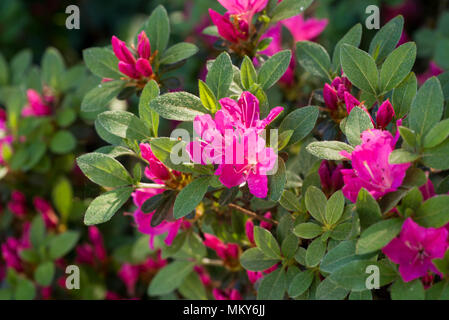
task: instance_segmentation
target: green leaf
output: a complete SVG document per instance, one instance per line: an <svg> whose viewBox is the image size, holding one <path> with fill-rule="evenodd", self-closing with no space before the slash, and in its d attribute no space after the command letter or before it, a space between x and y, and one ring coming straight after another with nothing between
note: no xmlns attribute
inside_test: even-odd
<svg viewBox="0 0 449 320"><path fill-rule="evenodd" d="M186 152L186 145L185 141L180 141L164 137L159 138L155 138L150 140L151 149L155 156L163 163L169 168L183 172L192 172L193 167L190 163L184 164L185 161L189 162L190 158ZM178 154L180 150L182 154Z"/></svg>
<svg viewBox="0 0 449 320"><path fill-rule="evenodd" d="M291 233L288 233L288 234L282 242L281 249L282 254L286 259L290 259L293 258L298 248L299 242L299 241L298 237Z"/></svg>
<svg viewBox="0 0 449 320"><path fill-rule="evenodd" d="M320 141L318 142L313 142L309 144L306 148L308 152L317 157L321 159L332 160L342 160L346 158L339 153L342 151L346 151L350 153L354 150L353 147L345 143L338 141Z"/></svg>
<svg viewBox="0 0 449 320"><path fill-rule="evenodd" d="M97 119L105 130L112 134L121 138L127 138L127 139L140 141L148 138L151 136L151 132L142 120L141 120L132 113L125 111L106 111L98 115Z"/></svg>
<svg viewBox="0 0 449 320"><path fill-rule="evenodd" d="M301 209L299 201L296 195L292 193L292 192L288 190L284 190L280 199L279 202L281 206L290 211L298 211Z"/></svg>
<svg viewBox="0 0 449 320"><path fill-rule="evenodd" d="M114 214L118 211L129 198L134 189L130 187L123 187L105 193L94 199L90 204L86 212L84 219L84 223L87 225L93 225L105 222L111 219Z"/></svg>
<svg viewBox="0 0 449 320"><path fill-rule="evenodd" d="M307 249L305 258L306 264L306 266L310 267L314 267L318 265L323 257L326 251L326 242L324 242L322 238L317 238L310 243Z"/></svg>
<svg viewBox="0 0 449 320"><path fill-rule="evenodd" d="M378 250L382 248L390 242L400 231L404 220L397 218L392 219L381 221L370 226L370 227L363 231L357 243L356 252L358 254L364 254L373 252Z"/></svg>
<svg viewBox="0 0 449 320"><path fill-rule="evenodd" d="M302 223L295 226L293 230L294 234L299 237L305 239L312 239L322 234L323 230L321 226L315 223L308 222L306 223Z"/></svg>
<svg viewBox="0 0 449 320"><path fill-rule="evenodd" d="M383 64L380 74L380 90L382 93L386 93L394 88L404 80L410 72L414 64L416 57L416 44L412 42L409 42L402 45L393 51L387 58Z"/></svg>
<svg viewBox="0 0 449 320"><path fill-rule="evenodd" d="M209 184L210 177L201 177L196 179L186 186L181 191L177 196L174 205L173 213L175 218L178 219L183 217L193 211L202 200L204 196L207 191Z"/></svg>
<svg viewBox="0 0 449 320"><path fill-rule="evenodd" d="M159 55L163 53L168 44L170 33L170 23L168 15L166 9L161 5L160 5L154 9L144 26L144 29L149 39L151 46L153 52L158 51Z"/></svg>
<svg viewBox="0 0 449 320"><path fill-rule="evenodd" d="M449 137L449 119L446 119L433 126L424 138L423 143L423 147L426 148L432 148L437 146L440 144Z"/></svg>
<svg viewBox="0 0 449 320"><path fill-rule="evenodd" d="M122 164L113 158L104 154L98 153L88 153L90 154L85 154L77 158L77 163L79 167L88 178L93 182L102 186L109 187L118 187L132 184L132 179Z"/></svg>
<svg viewBox="0 0 449 320"><path fill-rule="evenodd" d="M443 109L444 99L440 83L436 77L432 77L424 83L413 100L408 118L410 128L418 134L418 139L422 139L429 131L433 127L440 121L443 113Z"/></svg>
<svg viewBox="0 0 449 320"><path fill-rule="evenodd" d="M160 116L166 119L172 120L187 121L193 121L196 116L201 115L208 113L208 110L203 107L201 100L197 97L189 93L185 92L172 92L160 96L154 99L150 103L150 108L157 112Z"/></svg>
<svg viewBox="0 0 449 320"><path fill-rule="evenodd" d="M344 44L341 48L341 62L344 73L355 86L373 95L377 95L378 85L378 81L379 75L375 61L369 54L349 44Z"/></svg>
<svg viewBox="0 0 449 320"><path fill-rule="evenodd" d="M329 72L331 67L331 63L330 58L325 48L319 44L309 41L301 41L296 43L296 56L299 63L305 70L316 76L321 77L327 80L331 80L332 78Z"/></svg>
<svg viewBox="0 0 449 320"><path fill-rule="evenodd" d="M207 74L206 81L207 84L215 95L217 99L220 99L226 97L233 79L233 68L231 59L228 53L222 52L212 64Z"/></svg>
<svg viewBox="0 0 449 320"><path fill-rule="evenodd" d="M291 58L291 50L285 50L279 52L272 56L263 64L259 70L257 82L261 85L262 89L266 90L273 86L284 74L288 68Z"/></svg>
<svg viewBox="0 0 449 320"><path fill-rule="evenodd" d="M15 288L14 297L17 300L32 300L35 298L36 294L36 289L32 281L22 277L18 277L17 284Z"/></svg>
<svg viewBox="0 0 449 320"><path fill-rule="evenodd" d="M325 220L329 225L333 225L338 222L342 215L344 210L345 202L343 194L340 189L332 195L327 202L325 212Z"/></svg>
<svg viewBox="0 0 449 320"><path fill-rule="evenodd" d="M200 279L199 275L195 272L191 272L184 280L179 287L179 291L183 296L184 298L192 300L206 300L207 296L205 288Z"/></svg>
<svg viewBox="0 0 449 320"><path fill-rule="evenodd" d="M32 53L30 49L24 49L19 52L14 56L10 62L10 73L12 76L12 84L20 84L23 80L23 79L29 68L32 62Z"/></svg>
<svg viewBox="0 0 449 320"><path fill-rule="evenodd" d="M79 233L74 231L67 231L57 235L52 238L49 245L49 255L52 260L55 260L61 258L73 249L78 241L79 237Z"/></svg>
<svg viewBox="0 0 449 320"><path fill-rule="evenodd" d="M398 129L400 133L401 136L407 144L411 147L415 147L416 145L416 137L415 132L405 127L401 126Z"/></svg>
<svg viewBox="0 0 449 320"><path fill-rule="evenodd" d="M64 61L60 53L54 48L48 48L45 52L42 59L42 78L43 82L49 86L54 89L59 89L61 83L63 74L65 72L65 68Z"/></svg>
<svg viewBox="0 0 449 320"><path fill-rule="evenodd" d="M55 266L53 262L49 261L41 264L36 268L34 275L36 282L45 287L49 286L51 283L53 279L55 272Z"/></svg>
<svg viewBox="0 0 449 320"><path fill-rule="evenodd" d="M39 215L35 217L34 217L31 224L30 231L30 239L32 246L34 249L38 249L44 242L46 234L45 225L43 220L41 216Z"/></svg>
<svg viewBox="0 0 449 320"><path fill-rule="evenodd" d="M380 62L390 54L396 47L401 37L404 23L404 18L400 15L391 20L380 29L370 43L369 52L375 58L376 62Z"/></svg>
<svg viewBox="0 0 449 320"><path fill-rule="evenodd" d="M446 141L433 148L425 149L422 157L422 161L425 166L439 170L445 170L449 169L449 157L447 156L449 153L449 140Z"/></svg>
<svg viewBox="0 0 449 320"><path fill-rule="evenodd" d="M363 187L359 192L357 199L356 205L356 209L360 220L360 224L363 230L364 229L370 226L375 223L379 222L382 218L381 210L378 204L371 194Z"/></svg>
<svg viewBox="0 0 449 320"><path fill-rule="evenodd" d="M278 263L279 259L274 259L266 256L261 249L257 248L252 248L245 251L240 257L240 262L243 268L247 270L254 271L263 271L269 268Z"/></svg>
<svg viewBox="0 0 449 320"><path fill-rule="evenodd" d="M330 278L340 286L348 290L359 291L366 291L366 281L369 275L366 271L367 267L371 265L377 266L376 261L366 260L356 260L348 263L339 268L333 272L329 278Z"/></svg>
<svg viewBox="0 0 449 320"><path fill-rule="evenodd" d="M272 13L271 18L271 23L273 24L282 20L298 15L309 7L314 0L284 0L275 7Z"/></svg>
<svg viewBox="0 0 449 320"><path fill-rule="evenodd" d="M314 277L313 272L312 270L307 270L297 274L293 279L288 289L288 292L291 297L295 297L299 296L305 292L311 285L313 281Z"/></svg>
<svg viewBox="0 0 449 320"><path fill-rule="evenodd" d="M260 300L282 300L284 296L285 292L287 288L287 278L285 272L283 268L279 268L263 277L258 288L257 299Z"/></svg>
<svg viewBox="0 0 449 320"><path fill-rule="evenodd" d="M83 50L83 60L90 71L96 75L102 78L120 79L123 76L118 69L118 65L119 61L111 49L94 47Z"/></svg>
<svg viewBox="0 0 449 320"><path fill-rule="evenodd" d="M447 277L449 274L449 251L448 249L443 257L443 258L432 259L432 261L435 266L442 275L447 278Z"/></svg>
<svg viewBox="0 0 449 320"><path fill-rule="evenodd" d="M139 117L145 124L153 133L153 136L157 137L158 135L159 119L159 115L153 110L149 106L151 101L159 96L160 92L159 86L155 80L150 80L146 85L142 91L139 102Z"/></svg>
<svg viewBox="0 0 449 320"><path fill-rule="evenodd" d="M204 107L214 114L217 110L218 106L218 102L214 94L210 88L201 80L199 80L199 95L202 103Z"/></svg>
<svg viewBox="0 0 449 320"><path fill-rule="evenodd" d="M307 106L296 110L288 114L283 120L280 125L279 130L281 134L286 131L293 130L293 133L289 141L288 145L294 144L304 139L314 128L319 115L319 109L315 106Z"/></svg>
<svg viewBox="0 0 449 320"><path fill-rule="evenodd" d="M66 222L72 208L73 200L73 190L71 185L67 178L60 178L53 187L52 192L52 199L56 209L61 215Z"/></svg>
<svg viewBox="0 0 449 320"><path fill-rule="evenodd" d="M257 83L257 72L251 60L248 56L245 56L242 63L241 68L241 79L244 89L249 90L253 84Z"/></svg>
<svg viewBox="0 0 449 320"><path fill-rule="evenodd" d="M348 299L349 300L373 300L372 294L370 290L367 290L363 291L352 291L349 296Z"/></svg>
<svg viewBox="0 0 449 320"><path fill-rule="evenodd" d="M327 198L321 190L314 186L312 186L307 189L305 196L305 204L308 211L309 211L313 218L322 223L324 223L325 219Z"/></svg>
<svg viewBox="0 0 449 320"><path fill-rule="evenodd" d="M194 55L198 52L198 48L195 44L185 42L181 42L174 45L169 48L164 52L163 56L160 61L161 64L173 64L186 59Z"/></svg>
<svg viewBox="0 0 449 320"><path fill-rule="evenodd" d="M350 144L354 146L358 145L362 143L361 134L365 131L373 128L374 127L370 118L366 111L358 107L354 107L348 117L345 126L345 133Z"/></svg>
<svg viewBox="0 0 449 320"><path fill-rule="evenodd" d="M423 203L416 213L414 220L418 223L423 226L428 227L438 228L443 226L449 222L449 216L447 213L447 209L449 205L449 195L439 195L429 199Z"/></svg>
<svg viewBox="0 0 449 320"><path fill-rule="evenodd" d="M278 201L281 197L283 193L287 180L286 169L285 164L282 158L278 157L277 162L278 167L274 175L270 176L269 199L274 201Z"/></svg>
<svg viewBox="0 0 449 320"><path fill-rule="evenodd" d="M317 300L343 300L348 294L350 290L344 288L331 279L331 277L328 277L322 281L317 287L315 295Z"/></svg>
<svg viewBox="0 0 449 320"><path fill-rule="evenodd" d="M361 256L357 256L355 252L356 250L356 241L354 240L343 241L333 248L324 256L320 265L320 270L324 272L331 273L335 272L337 270L350 262L361 259Z"/></svg>
<svg viewBox="0 0 449 320"><path fill-rule="evenodd" d="M332 62L333 62L333 70L335 71L339 71L341 64L340 55L341 57L341 47L343 44L347 44L351 45L355 47L359 47L361 41L362 33L362 25L359 23L353 27L340 39L336 45L334 50Z"/></svg>
<svg viewBox="0 0 449 320"><path fill-rule="evenodd" d="M65 154L71 152L76 146L76 139L70 131L64 130L60 130L53 136L50 142L50 149L53 153L60 154Z"/></svg>
<svg viewBox="0 0 449 320"><path fill-rule="evenodd" d="M409 282L405 283L400 279L396 280L391 287L391 300L425 300L425 291L422 283L419 279Z"/></svg>
<svg viewBox="0 0 449 320"><path fill-rule="evenodd" d="M125 82L120 80L113 81L103 82L96 87L89 91L84 97L81 104L81 112L99 112L103 111L107 107L111 100L117 96L121 92L125 86Z"/></svg>
<svg viewBox="0 0 449 320"><path fill-rule="evenodd" d="M408 163L416 161L419 157L420 156L404 149L396 149L390 154L389 159L389 163L392 164L399 164Z"/></svg>
<svg viewBox="0 0 449 320"><path fill-rule="evenodd" d="M264 255L270 258L276 259L280 259L280 249L278 244L276 240L271 233L271 232L261 227L255 226L254 229L254 239L258 248L262 251Z"/></svg>
<svg viewBox="0 0 449 320"><path fill-rule="evenodd" d="M160 270L152 280L148 288L148 294L151 296L158 296L170 293L179 287L183 283L185 278L192 272L195 262L183 261L174 261L167 266Z"/></svg>
<svg viewBox="0 0 449 320"><path fill-rule="evenodd" d="M392 99L392 103L395 113L395 118L400 119L404 117L409 111L413 100L416 95L417 91L417 79L414 73L412 72L393 90Z"/></svg>
<svg viewBox="0 0 449 320"><path fill-rule="evenodd" d="M8 84L10 75L9 72L8 64L6 60L2 54L0 52L0 84L1 86L5 86Z"/></svg>

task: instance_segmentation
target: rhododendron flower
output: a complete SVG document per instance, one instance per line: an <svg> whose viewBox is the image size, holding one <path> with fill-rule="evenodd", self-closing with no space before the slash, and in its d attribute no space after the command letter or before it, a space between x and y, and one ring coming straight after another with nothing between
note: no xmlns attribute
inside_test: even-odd
<svg viewBox="0 0 449 320"><path fill-rule="evenodd" d="M19 217L23 217L25 215L26 211L26 200L25 195L21 192L17 190L16 190L11 193L11 199L8 203L8 207L10 211Z"/></svg>
<svg viewBox="0 0 449 320"><path fill-rule="evenodd" d="M308 41L313 40L317 37L323 32L326 27L328 23L328 19L321 19L313 18L304 19L303 14L300 14L281 21L282 24L289 30L293 37L295 43L299 41Z"/></svg>
<svg viewBox="0 0 449 320"><path fill-rule="evenodd" d="M220 100L221 108L215 115L215 120L209 115L197 116L194 121L194 129L199 138L187 145L187 150L193 162L204 164L208 163L219 164L215 174L220 176L219 180L228 188L247 182L251 193L257 197L264 198L267 194L267 174L275 165L277 157L272 148L265 147L265 140L258 135L282 112L283 107L275 107L264 120L260 119L259 103L256 97L248 92L243 92L238 102L226 97Z"/></svg>
<svg viewBox="0 0 449 320"><path fill-rule="evenodd" d="M249 20L254 14L259 12L263 10L268 4L268 0L217 0L224 8L226 8L229 13L233 15L248 16Z"/></svg>
<svg viewBox="0 0 449 320"><path fill-rule="evenodd" d="M382 250L385 255L393 262L399 264L399 271L405 283L427 275L429 271L431 271L441 275L432 262L433 259L439 258L443 258L446 251L449 245L448 240L448 232L444 227L440 228L425 228L420 226L409 217L403 224L400 235L394 239L386 246Z"/></svg>
<svg viewBox="0 0 449 320"><path fill-rule="evenodd" d="M444 72L444 70L440 67L433 61L432 60L429 64L429 67L427 71L421 74L419 74L417 75L418 83L421 85L425 82L430 78L434 76L437 76Z"/></svg>
<svg viewBox="0 0 449 320"><path fill-rule="evenodd" d="M227 244L223 243L220 239L215 236L214 235L205 233L204 236L205 237L204 244L207 247L215 251L216 253L222 260L237 259L239 254L239 247L237 244L231 243Z"/></svg>
<svg viewBox="0 0 449 320"><path fill-rule="evenodd" d="M256 283L259 279L261 279L266 275L274 271L278 268L279 264L277 263L271 267L263 271L251 271L247 270L247 275L249 280L252 284Z"/></svg>
<svg viewBox="0 0 449 320"><path fill-rule="evenodd" d="M326 83L323 90L323 96L326 106L331 110L338 110L339 106L345 103L345 94L346 92L350 93L352 86L351 82L345 77L336 77L330 85Z"/></svg>
<svg viewBox="0 0 449 320"><path fill-rule="evenodd" d="M118 275L125 285L127 289L128 295L132 296L133 295L135 294L135 285L136 285L139 278L139 266L136 266L129 263L124 263L118 272Z"/></svg>
<svg viewBox="0 0 449 320"><path fill-rule="evenodd" d="M426 183L427 184L422 185L419 189L423 197L424 202L425 201L435 196L436 195L433 183L432 182L429 178Z"/></svg>
<svg viewBox="0 0 449 320"><path fill-rule="evenodd" d="M212 282L209 274L205 268L201 266L196 266L195 265L194 270L198 275L203 285L207 287L208 286L210 286Z"/></svg>
<svg viewBox="0 0 449 320"><path fill-rule="evenodd" d="M361 188L365 188L376 199L377 199L390 192L396 191L399 186L401 186L407 170L410 166L410 163L398 164L389 164L389 156L393 151L399 136L393 137L390 132L375 129L367 130L362 133L362 144L355 147L351 154L345 151L340 152L343 156L352 161L352 169L342 169L341 171L345 185L342 190L344 195L353 202L356 202L358 194Z"/></svg>
<svg viewBox="0 0 449 320"><path fill-rule="evenodd" d="M393 107L388 98L386 101L382 103L378 109L377 116L376 114L376 119L377 127L383 129L385 129L395 116L395 112Z"/></svg>
<svg viewBox="0 0 449 320"><path fill-rule="evenodd" d="M209 8L209 13L213 23L217 26L218 32L224 39L232 43L237 43L241 41L241 40L246 41L249 36L249 25L247 19L242 19L237 16L234 16L228 13L221 15L217 12Z"/></svg>
<svg viewBox="0 0 449 320"><path fill-rule="evenodd" d="M134 55L128 48L125 42L120 40L115 36L113 36L111 42L114 53L119 60L118 69L124 74L133 79L148 78L153 75L153 70L150 62L151 60L151 49L150 42L144 30L138 36L138 41L136 53L137 59Z"/></svg>
<svg viewBox="0 0 449 320"><path fill-rule="evenodd" d="M33 204L38 212L41 214L47 228L52 229L50 228L55 228L58 224L58 217L49 203L44 199L40 197L35 197L33 200Z"/></svg>
<svg viewBox="0 0 449 320"><path fill-rule="evenodd" d="M97 261L101 262L105 262L107 258L107 254L106 249L104 245L103 238L99 230L96 226L90 226L88 229L88 237L91 242L76 246L76 254L77 252L76 262L91 265L95 265Z"/></svg>
<svg viewBox="0 0 449 320"><path fill-rule="evenodd" d="M323 160L318 171L320 178L322 188L326 195L331 195L335 192L339 190L343 187L343 177L341 171L344 167L342 163L337 165L330 161Z"/></svg>
<svg viewBox="0 0 449 320"><path fill-rule="evenodd" d="M223 291L216 288L214 288L212 293L216 301L217 300L242 300L242 298L240 294L237 289L228 289Z"/></svg>
<svg viewBox="0 0 449 320"><path fill-rule="evenodd" d="M5 242L1 244L1 251L3 259L8 267L12 268L19 272L23 272L22 260L20 256L20 252L31 247L30 236L30 222L23 223L21 236L20 238L8 237Z"/></svg>
<svg viewBox="0 0 449 320"><path fill-rule="evenodd" d="M148 162L148 166L145 169L145 174L147 178L152 180L157 183L163 183L163 181L170 179L170 171L160 160L156 158L151 149L150 145L145 143L141 143L140 148L142 157ZM174 172L175 175L179 174L178 172Z"/></svg>
<svg viewBox="0 0 449 320"><path fill-rule="evenodd" d="M36 117L46 116L52 113L51 107L37 91L32 89L27 89L27 97L28 103L22 110L22 116L27 117L31 116Z"/></svg>

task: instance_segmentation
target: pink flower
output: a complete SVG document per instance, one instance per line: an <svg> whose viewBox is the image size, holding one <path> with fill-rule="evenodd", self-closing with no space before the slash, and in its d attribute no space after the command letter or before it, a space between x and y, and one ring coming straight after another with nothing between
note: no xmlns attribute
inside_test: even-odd
<svg viewBox="0 0 449 320"><path fill-rule="evenodd" d="M388 98L386 101L381 104L379 108L376 117L377 128L385 129L388 125L393 119L395 115L395 112L392 105L389 100Z"/></svg>
<svg viewBox="0 0 449 320"><path fill-rule="evenodd" d="M248 239L252 245L255 245L254 234L254 224L252 219L248 219L246 222L245 227L246 235ZM268 230L271 230L272 226L272 224L268 222L264 221L261 221L260 226L260 227L264 228ZM264 215L265 218L270 219L272 218L271 212L266 212Z"/></svg>
<svg viewBox="0 0 449 320"><path fill-rule="evenodd" d="M353 96L348 92L344 92L344 98L347 110L347 114L349 115L354 107L357 107L363 110L370 118L373 125L374 126L375 125L370 113L369 112L366 108L364 104L359 101Z"/></svg>
<svg viewBox="0 0 449 320"><path fill-rule="evenodd" d="M229 13L233 15L240 15L247 16L250 21L252 17L255 13L261 12L267 5L268 0L217 0L224 8L226 8Z"/></svg>
<svg viewBox="0 0 449 320"><path fill-rule="evenodd" d="M142 233L150 235L149 244L150 248L154 249L154 237L163 234L168 233L164 241L166 245L170 246L177 234L181 226L188 227L189 223L182 220L184 219L179 219L172 222L164 221L156 227L151 227L151 220L153 215L155 211L150 213L146 213L142 212L140 208L145 201L150 198L154 196L163 192L163 190L159 189L137 189L132 195L135 203L138 208L134 213L134 220L137 225L138 231Z"/></svg>
<svg viewBox="0 0 449 320"><path fill-rule="evenodd" d="M440 228L425 228L420 226L409 217L404 223L400 235L383 248L383 253L393 262L399 264L399 271L404 281L408 282L426 275L430 271L440 274L432 262L433 259L443 257L449 245L448 240L448 232L444 227Z"/></svg>
<svg viewBox="0 0 449 320"><path fill-rule="evenodd" d="M212 293L216 301L217 300L242 300L242 298L238 290L234 289L220 290L216 288L214 288Z"/></svg>
<svg viewBox="0 0 449 320"><path fill-rule="evenodd" d="M314 18L304 19L303 14L298 15L281 21L281 22L291 33L293 37L295 43L299 41L312 40L319 36L324 30L328 23L328 19L320 19Z"/></svg>
<svg viewBox="0 0 449 320"><path fill-rule="evenodd" d="M157 250L156 256L155 258L151 257L147 257L149 258L139 266L141 272L154 272L162 268L167 264L167 260L161 258L161 249Z"/></svg>
<svg viewBox="0 0 449 320"><path fill-rule="evenodd" d="M86 243L77 246L75 252L76 250L76 256L75 261L80 264L84 264L92 266L94 266L96 262L94 251L94 250L91 244Z"/></svg>
<svg viewBox="0 0 449 320"><path fill-rule="evenodd" d="M41 214L47 228L51 229L56 227L58 224L58 218L50 204L44 199L40 197L35 197L33 200L33 204L38 212Z"/></svg>
<svg viewBox="0 0 449 320"><path fill-rule="evenodd" d="M194 269L194 271L198 274L203 285L206 286L206 287L211 285L211 281L212 282L209 274L205 268L201 266L195 266Z"/></svg>
<svg viewBox="0 0 449 320"><path fill-rule="evenodd" d="M278 268L278 264L276 263L271 267L263 271L251 271L247 270L247 275L249 280L252 284L256 283L259 279L261 279L266 275L274 271Z"/></svg>
<svg viewBox="0 0 449 320"><path fill-rule="evenodd" d="M16 190L12 192L11 196L11 200L8 204L8 206L9 210L17 216L19 217L23 217L25 215L26 211L26 200L25 195L21 192L17 190Z"/></svg>
<svg viewBox="0 0 449 320"><path fill-rule="evenodd" d="M322 188L324 192L328 195L330 195L339 190L343 187L343 177L341 171L344 168L342 164L335 165L332 161L323 160L318 171L320 178Z"/></svg>
<svg viewBox="0 0 449 320"><path fill-rule="evenodd" d="M90 243L81 244L76 247L76 259L77 263L86 264L93 266L98 263L102 263L106 262L107 258L107 254L106 249L104 245L103 238L99 230L96 226L90 226L88 229L88 236Z"/></svg>
<svg viewBox="0 0 449 320"><path fill-rule="evenodd" d="M345 185L342 190L344 195L353 202L356 202L357 196L361 188L368 190L373 197L377 199L390 192L396 191L401 185L407 170L410 166L410 163L398 164L389 164L389 156L394 149L398 136L394 138L388 131L383 131L375 129L367 130L362 133L362 144L355 147L351 154L343 150L341 154L352 161L352 169L342 169L341 171Z"/></svg>
<svg viewBox="0 0 449 320"><path fill-rule="evenodd" d="M237 16L233 16L228 13L221 15L217 12L209 8L209 14L214 25L216 25L219 33L221 37L228 41L232 43L239 43L241 40L246 41L249 36L249 28L248 21Z"/></svg>
<svg viewBox="0 0 449 320"><path fill-rule="evenodd" d="M139 267L134 265L132 265L129 263L124 263L118 272L118 275L125 285L127 289L128 295L131 296L135 294L135 287L138 281L139 277Z"/></svg>
<svg viewBox="0 0 449 320"><path fill-rule="evenodd" d="M429 67L427 71L422 74L417 75L418 81L418 82L420 85L427 81L430 78L434 76L437 76L444 72L444 70L440 67L433 61L432 61L429 63Z"/></svg>
<svg viewBox="0 0 449 320"><path fill-rule="evenodd" d="M265 228L263 229L271 230L273 226L272 223L265 221L261 221L260 223L260 227ZM264 218L269 219L273 218L272 217L272 216L271 212L267 212L264 214Z"/></svg>
<svg viewBox="0 0 449 320"><path fill-rule="evenodd" d="M205 233L204 235L205 239L203 243L207 247L215 251L216 253L222 260L237 259L239 254L239 246L236 244L231 243L227 244L223 243L220 239L215 236L214 235Z"/></svg>
<svg viewBox="0 0 449 320"><path fill-rule="evenodd" d="M30 236L30 223L26 222L22 228L22 234L20 238L8 237L5 242L1 244L1 251L3 259L8 267L12 268L19 272L23 271L22 261L20 257L20 252L31 247Z"/></svg>
<svg viewBox="0 0 449 320"><path fill-rule="evenodd" d="M36 117L46 116L51 114L52 113L51 108L43 99L41 95L36 91L32 89L28 89L27 94L28 104L23 108L22 112L22 116L27 117L31 116Z"/></svg>
<svg viewBox="0 0 449 320"><path fill-rule="evenodd" d="M419 189L423 197L424 202L425 201L435 196L436 195L432 181L429 178L426 183L423 186L419 187Z"/></svg>
<svg viewBox="0 0 449 320"><path fill-rule="evenodd" d="M326 106L331 110L338 110L339 106L345 104L345 93L348 92L349 94L352 87L352 85L349 80L345 77L335 77L331 84L325 84L323 91L323 96Z"/></svg>
<svg viewBox="0 0 449 320"><path fill-rule="evenodd" d="M151 59L151 49L150 42L144 30L138 36L138 41L136 53L137 57L129 50L124 41L122 41L115 36L112 37L111 42L114 53L119 60L118 67L119 71L124 74L133 79L150 78L153 74L153 70L150 63Z"/></svg>
<svg viewBox="0 0 449 320"><path fill-rule="evenodd" d="M193 162L204 164L208 163L219 164L215 174L220 176L219 180L228 188L247 182L251 193L257 197L264 198L267 194L267 173L274 167L277 157L272 148L265 147L265 140L258 135L282 112L283 108L279 107L272 109L267 118L260 120L259 102L255 96L248 92L243 92L238 102L226 97L220 100L221 108L215 115L215 120L209 115L197 116L194 121L194 130L199 137L194 141L188 144L187 150Z"/></svg>
<svg viewBox="0 0 449 320"><path fill-rule="evenodd" d="M103 238L98 228L94 226L90 226L88 229L88 233L89 237L90 240L93 245L95 255L98 260L102 262L106 260L107 256L106 250L104 245Z"/></svg>
<svg viewBox="0 0 449 320"><path fill-rule="evenodd" d="M170 171L160 160L156 158L151 149L150 145L145 143L140 143L140 147L142 158L148 162L148 166L145 169L145 175L150 179L157 183L162 183L165 181L170 179ZM175 172L174 174L178 175L179 173Z"/></svg>

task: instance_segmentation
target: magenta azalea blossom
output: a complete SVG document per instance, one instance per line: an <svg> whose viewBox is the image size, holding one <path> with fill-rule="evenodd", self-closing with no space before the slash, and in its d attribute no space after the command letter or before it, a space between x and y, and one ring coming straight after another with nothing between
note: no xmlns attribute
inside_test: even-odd
<svg viewBox="0 0 449 320"><path fill-rule="evenodd" d="M217 26L218 32L224 39L232 43L237 43L242 40L244 41L248 39L249 33L249 25L248 20L239 18L238 16L233 16L228 13L222 15L215 11L209 8L209 13L213 23Z"/></svg>
<svg viewBox="0 0 449 320"><path fill-rule="evenodd" d="M350 200L355 203L359 192L362 187L368 190L373 197L377 199L390 192L396 191L399 186L401 186L407 170L410 166L410 163L398 164L389 164L389 157L397 141L398 137L393 138L390 132L375 129L367 130L362 133L362 144L355 147L351 154L343 150L341 154L352 161L352 169L342 169L341 171L345 185L342 190L344 195Z"/></svg>
<svg viewBox="0 0 449 320"><path fill-rule="evenodd" d="M303 15L299 13L299 15L286 19L281 22L291 33L293 37L295 43L299 41L309 41L314 39L322 33L326 27L328 23L328 19L320 19L314 18L304 19Z"/></svg>
<svg viewBox="0 0 449 320"><path fill-rule="evenodd" d="M228 98L224 98L219 101L222 107L215 115L215 120L210 115L196 116L194 123L194 129L199 138L188 144L187 150L193 162L204 164L219 164L215 174L220 176L219 180L228 188L234 187L247 182L251 193L260 198L265 198L268 192L267 183L267 173L274 168L277 158L272 148L265 147L265 140L258 135L282 112L283 108L279 107L273 108L265 120L260 118L259 102L255 96L248 92L243 92L238 102Z"/></svg>
<svg viewBox="0 0 449 320"><path fill-rule="evenodd" d="M36 91L32 89L27 89L27 96L28 104L23 108L22 112L22 116L27 117L31 116L34 117L38 117L50 115L52 111L50 106L40 94Z"/></svg>
<svg viewBox="0 0 449 320"><path fill-rule="evenodd" d="M254 14L263 10L267 6L268 0L217 0L230 14L237 15L247 15L250 19Z"/></svg>
<svg viewBox="0 0 449 320"><path fill-rule="evenodd" d="M420 226L409 217L404 223L400 235L394 239L386 246L382 250L385 255L393 262L399 264L399 271L404 281L408 282L427 275L429 271L440 274L432 262L433 259L439 258L443 257L449 245L448 240L448 232L445 227L439 228L425 228Z"/></svg>

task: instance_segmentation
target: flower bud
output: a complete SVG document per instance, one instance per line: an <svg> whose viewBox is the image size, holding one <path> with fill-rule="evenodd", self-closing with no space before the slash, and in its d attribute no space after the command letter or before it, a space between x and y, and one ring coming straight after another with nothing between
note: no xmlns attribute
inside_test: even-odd
<svg viewBox="0 0 449 320"><path fill-rule="evenodd" d="M137 50L140 58L146 59L147 60L150 58L151 54L151 48L149 40L144 30L138 36L138 43Z"/></svg>
<svg viewBox="0 0 449 320"><path fill-rule="evenodd" d="M120 40L115 36L113 36L111 41L113 50L116 56L119 60L129 64L135 64L136 61L133 55L129 50L127 47L125 42Z"/></svg>
<svg viewBox="0 0 449 320"><path fill-rule="evenodd" d="M139 78L139 74L136 69L135 66L136 65L126 63L122 61L120 61L118 65L119 71L133 79L137 79Z"/></svg>
<svg viewBox="0 0 449 320"><path fill-rule="evenodd" d="M388 98L386 101L382 103L378 110L376 117L377 126L380 128L385 129L392 120L395 115L395 113L392 105L389 100Z"/></svg>
<svg viewBox="0 0 449 320"><path fill-rule="evenodd" d="M325 103L328 108L332 110L336 110L338 107L338 102L337 91L332 87L328 84L326 83L323 90L323 96Z"/></svg>
<svg viewBox="0 0 449 320"><path fill-rule="evenodd" d="M139 58L136 63L136 69L142 76L147 77L151 76L153 73L153 71L150 63L148 60L141 58Z"/></svg>

